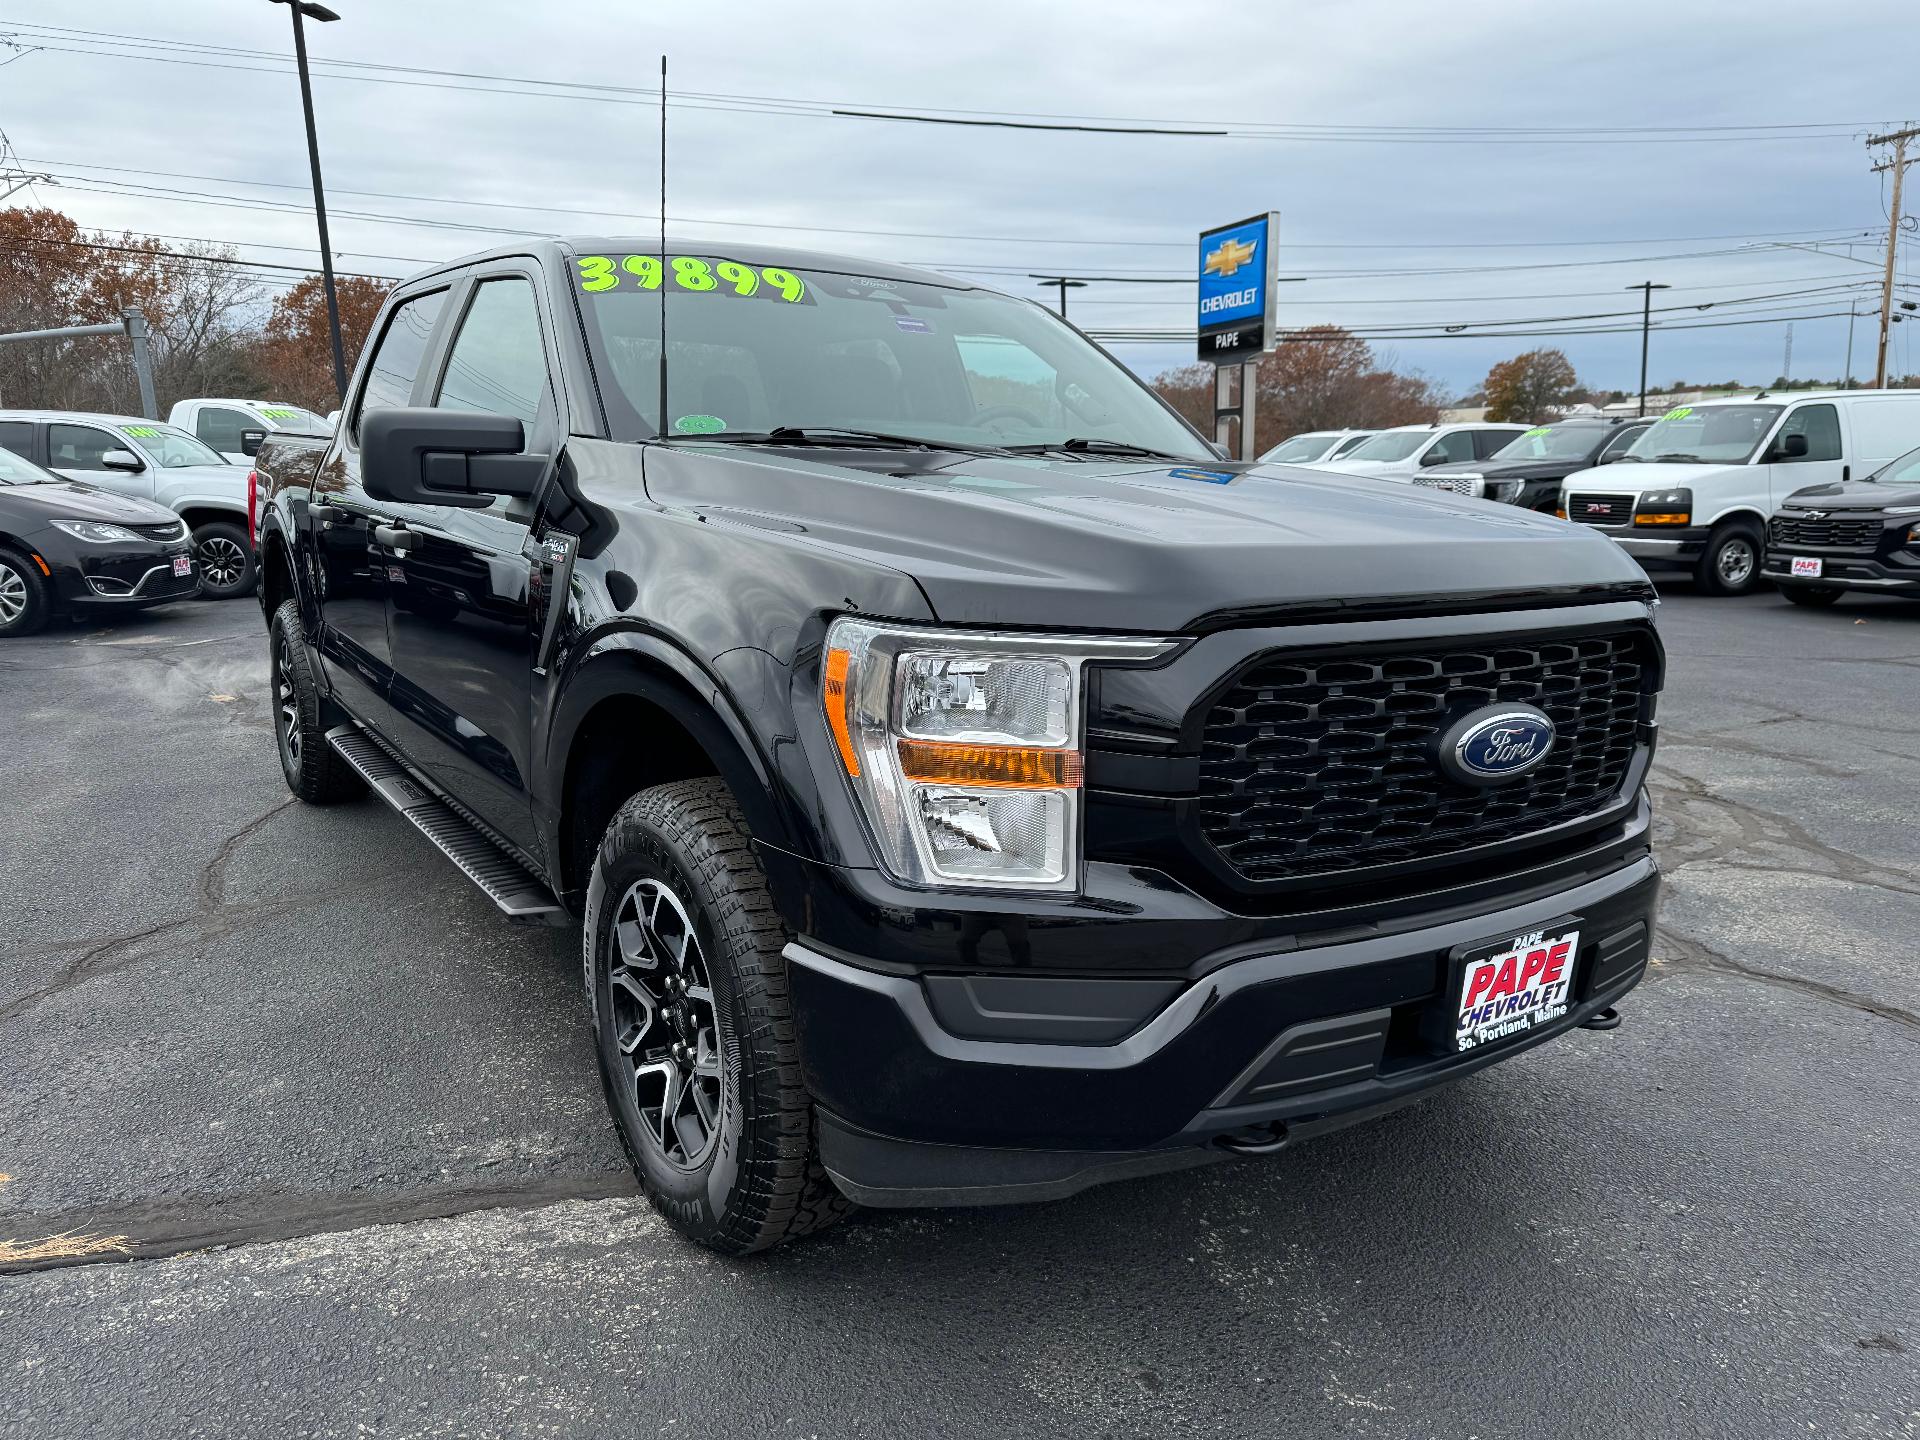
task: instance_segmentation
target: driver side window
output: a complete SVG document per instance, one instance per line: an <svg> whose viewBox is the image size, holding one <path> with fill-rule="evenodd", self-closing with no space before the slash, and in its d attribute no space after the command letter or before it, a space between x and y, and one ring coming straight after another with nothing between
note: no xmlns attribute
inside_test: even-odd
<svg viewBox="0 0 1920 1440"><path fill-rule="evenodd" d="M1807 442L1807 454L1794 458L1787 463L1808 463L1818 461L1836 461L1842 458L1841 436L1835 406L1824 404L1804 405L1795 410L1786 418L1774 443L1776 452L1781 448L1780 442L1790 435L1805 435Z"/></svg>
<svg viewBox="0 0 1920 1440"><path fill-rule="evenodd" d="M1439 439L1426 452L1426 456L1439 456L1439 460L1428 463L1467 461L1475 459L1471 431L1456 431Z"/></svg>

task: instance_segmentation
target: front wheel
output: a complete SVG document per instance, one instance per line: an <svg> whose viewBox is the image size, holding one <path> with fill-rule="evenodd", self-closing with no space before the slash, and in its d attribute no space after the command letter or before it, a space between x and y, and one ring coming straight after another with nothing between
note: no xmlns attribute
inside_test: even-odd
<svg viewBox="0 0 1920 1440"><path fill-rule="evenodd" d="M52 610L48 588L35 564L13 551L0 549L0 639L34 634L44 627Z"/></svg>
<svg viewBox="0 0 1920 1440"><path fill-rule="evenodd" d="M252 593L256 582L255 559L245 528L237 524L226 522L208 522L193 531L194 552L199 574L199 592L202 598L219 600L242 597Z"/></svg>
<svg viewBox="0 0 1920 1440"><path fill-rule="evenodd" d="M597 1055L608 1102L630 1160L656 1209L688 1238L725 1254L747 1254L826 1227L853 1208L828 1179L816 1153L811 1102L803 1084L782 948L786 939L744 819L722 781L696 778L637 793L613 816L596 855L583 934Z"/></svg>
<svg viewBox="0 0 1920 1440"><path fill-rule="evenodd" d="M1715 527L1709 537L1695 572L1696 583L1703 593L1721 596L1745 595L1757 588L1761 579L1760 561L1763 541L1758 527L1743 521L1729 521Z"/></svg>
<svg viewBox="0 0 1920 1440"><path fill-rule="evenodd" d="M1793 585L1784 585L1780 588L1789 602L1802 607L1821 608L1831 606L1843 596L1844 591L1836 587L1820 587Z"/></svg>

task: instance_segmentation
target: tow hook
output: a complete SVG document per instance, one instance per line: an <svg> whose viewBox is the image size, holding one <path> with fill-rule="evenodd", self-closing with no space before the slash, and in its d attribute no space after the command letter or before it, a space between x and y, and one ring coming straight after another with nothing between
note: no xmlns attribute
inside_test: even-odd
<svg viewBox="0 0 1920 1440"><path fill-rule="evenodd" d="M1214 1143L1220 1148L1234 1154L1244 1156L1262 1156L1277 1153L1291 1142L1286 1122L1276 1121L1264 1126L1257 1126L1245 1131L1216 1137Z"/></svg>
<svg viewBox="0 0 1920 1440"><path fill-rule="evenodd" d="M1606 1007L1580 1022L1580 1028L1598 1031L1609 1031L1619 1028L1622 1022L1622 1017L1614 1007Z"/></svg>

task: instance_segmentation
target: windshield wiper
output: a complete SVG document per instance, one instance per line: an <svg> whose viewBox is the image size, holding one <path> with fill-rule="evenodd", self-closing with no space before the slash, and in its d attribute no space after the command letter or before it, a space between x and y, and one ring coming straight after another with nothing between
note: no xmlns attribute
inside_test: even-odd
<svg viewBox="0 0 1920 1440"><path fill-rule="evenodd" d="M1101 438L1074 437L1063 441L1016 445L1005 447L1009 454L1036 454L1054 451L1078 454L1098 453L1135 456L1186 463L1184 458L1164 451L1120 441Z"/></svg>
<svg viewBox="0 0 1920 1440"><path fill-rule="evenodd" d="M781 426L765 431L722 431L704 434L692 434L659 438L784 446L833 446L851 448L896 448L926 450L945 450L986 454L1007 453L998 447L838 427L804 427Z"/></svg>

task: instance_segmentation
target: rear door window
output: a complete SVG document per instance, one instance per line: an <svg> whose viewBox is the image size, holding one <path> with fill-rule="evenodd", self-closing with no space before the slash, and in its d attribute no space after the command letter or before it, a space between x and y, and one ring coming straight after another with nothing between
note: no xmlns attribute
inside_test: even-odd
<svg viewBox="0 0 1920 1440"><path fill-rule="evenodd" d="M1492 430L1473 431L1471 436L1474 454L1471 458L1485 459L1489 458L1513 442L1517 435L1523 432Z"/></svg>
<svg viewBox="0 0 1920 1440"><path fill-rule="evenodd" d="M26 459L32 459L32 423L23 421L0 421L0 447Z"/></svg>
<svg viewBox="0 0 1920 1440"><path fill-rule="evenodd" d="M409 404L418 374L447 294L443 289L410 298L395 310L373 354L354 419L354 433L358 432L359 417L370 409L403 407Z"/></svg>

